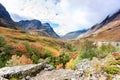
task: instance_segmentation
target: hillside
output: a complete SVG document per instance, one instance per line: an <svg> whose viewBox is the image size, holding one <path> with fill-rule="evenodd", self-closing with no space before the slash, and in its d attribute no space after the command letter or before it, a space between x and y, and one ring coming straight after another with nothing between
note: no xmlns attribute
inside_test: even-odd
<svg viewBox="0 0 120 80"><path fill-rule="evenodd" d="M65 39L75 39L79 36L83 34L89 30L84 29L82 30L81 30L70 32L63 36L62 38Z"/></svg>
<svg viewBox="0 0 120 80"><path fill-rule="evenodd" d="M61 63L63 62L59 61L59 59L62 60L59 58L57 57L61 56L66 56L66 57L70 55L64 53L69 53L71 48L69 48L70 44L62 40L50 38L37 35L33 35L26 31L18 30L11 29L7 28L0 27L0 67L4 67L6 65L12 66L16 65L20 65L33 63L37 63L42 60L46 60L55 66L56 66ZM14 63L14 59L16 59L17 58L13 56L17 56L20 57L21 60L23 57L22 63L17 63L17 60L15 64ZM69 57L68 59L65 59L64 64L68 61ZM58 62L52 62L57 59L58 59ZM12 57L14 57L13 59L12 61ZM6 56L7 55L9 56Z"/></svg>
<svg viewBox="0 0 120 80"><path fill-rule="evenodd" d="M99 41L120 41L120 37L119 33L120 29L120 9L119 11L115 13L111 16L107 16L107 18L100 23L95 25L90 29L87 31L89 32L87 32L81 36L78 37L83 38L88 38Z"/></svg>

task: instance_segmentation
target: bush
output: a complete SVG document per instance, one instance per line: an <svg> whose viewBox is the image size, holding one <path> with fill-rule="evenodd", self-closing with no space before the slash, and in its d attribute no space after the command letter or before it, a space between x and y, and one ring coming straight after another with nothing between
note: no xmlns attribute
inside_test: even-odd
<svg viewBox="0 0 120 80"><path fill-rule="evenodd" d="M5 44L5 40L1 35L0 37L0 47L3 47Z"/></svg>
<svg viewBox="0 0 120 80"><path fill-rule="evenodd" d="M34 54L33 56L32 54L32 59L34 63L38 63L39 59L39 57Z"/></svg>
<svg viewBox="0 0 120 80"><path fill-rule="evenodd" d="M27 43L24 43L25 46L29 54L32 55L34 54L34 52L31 48L29 44L30 43L25 42Z"/></svg>
<svg viewBox="0 0 120 80"><path fill-rule="evenodd" d="M10 54L11 52L14 48L12 46L8 45L5 43L5 39L4 38L0 36L0 68L5 66L5 65L8 59L9 60L11 56Z"/></svg>
<svg viewBox="0 0 120 80"><path fill-rule="evenodd" d="M70 59L69 55L64 53L60 55L60 63L62 63L65 68L65 65Z"/></svg>
<svg viewBox="0 0 120 80"><path fill-rule="evenodd" d="M94 57L97 57L99 55L99 51L96 45L94 45L92 41L84 40L86 41L81 42L80 47L80 52L79 57L83 58L82 59L86 58L91 59Z"/></svg>
<svg viewBox="0 0 120 80"><path fill-rule="evenodd" d="M102 44L102 46L100 48L100 52L103 53L111 53L116 51L116 49L113 45L109 43L109 44L104 45L106 44Z"/></svg>
<svg viewBox="0 0 120 80"><path fill-rule="evenodd" d="M32 60L23 55L21 57L16 55L14 55L11 57L12 58L8 60L6 64L6 66L15 66L19 65L32 64Z"/></svg>
<svg viewBox="0 0 120 80"><path fill-rule="evenodd" d="M48 57L53 57L53 55L51 51L47 50L45 50L43 56L44 59Z"/></svg>
<svg viewBox="0 0 120 80"><path fill-rule="evenodd" d="M120 68L116 67L107 67L109 68L105 68L104 71L109 74L114 74L112 75L116 74L120 74Z"/></svg>

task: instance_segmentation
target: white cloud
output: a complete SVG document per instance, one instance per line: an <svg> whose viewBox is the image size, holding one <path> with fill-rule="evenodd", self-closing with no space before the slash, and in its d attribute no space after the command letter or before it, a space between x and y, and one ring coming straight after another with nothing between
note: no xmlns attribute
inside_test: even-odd
<svg viewBox="0 0 120 80"><path fill-rule="evenodd" d="M11 14L16 14L20 16L23 16L29 19L37 19L43 21L49 21L60 24L59 25L59 27L54 28L55 31L60 34L64 34L71 31L75 31L76 30L90 27L95 24L98 23L104 19L107 15L112 14L117 11L120 7L119 2L120 4L120 0L0 0L0 1L7 9ZM21 17L20 19L22 19Z"/></svg>

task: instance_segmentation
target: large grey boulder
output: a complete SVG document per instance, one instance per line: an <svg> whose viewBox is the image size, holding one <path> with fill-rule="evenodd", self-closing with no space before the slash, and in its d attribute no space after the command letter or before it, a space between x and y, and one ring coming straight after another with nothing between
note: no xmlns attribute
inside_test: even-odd
<svg viewBox="0 0 120 80"><path fill-rule="evenodd" d="M23 77L30 76L34 76L42 70L44 70L45 67L48 71L49 70L54 68L53 67L49 65L49 66L44 62L42 62L38 64L32 64L20 66L9 67L5 67L0 69L0 76L8 79L12 77L25 78ZM50 67L51 67L51 68L50 69ZM47 68L48 68L49 69L47 69Z"/></svg>

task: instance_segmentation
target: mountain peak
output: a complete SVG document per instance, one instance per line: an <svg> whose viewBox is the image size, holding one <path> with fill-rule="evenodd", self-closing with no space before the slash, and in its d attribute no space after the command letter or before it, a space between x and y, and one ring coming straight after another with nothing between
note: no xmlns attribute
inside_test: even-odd
<svg viewBox="0 0 120 80"><path fill-rule="evenodd" d="M0 18L2 18L6 20L12 21L12 20L8 12L4 6L0 3Z"/></svg>
<svg viewBox="0 0 120 80"><path fill-rule="evenodd" d="M14 22L10 16L10 15L4 6L0 3L0 26L14 29L20 29L20 27Z"/></svg>
<svg viewBox="0 0 120 80"><path fill-rule="evenodd" d="M41 35L42 34L44 37L44 34L48 34L49 37L59 38L59 36L58 36L50 25L49 23L41 23L41 21L35 19L31 20L24 20L17 22L23 29L28 30L33 30L37 32L39 32L37 33ZM41 31L42 31L43 32L41 32Z"/></svg>

